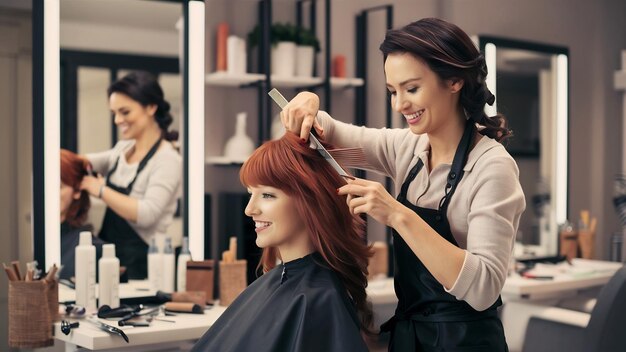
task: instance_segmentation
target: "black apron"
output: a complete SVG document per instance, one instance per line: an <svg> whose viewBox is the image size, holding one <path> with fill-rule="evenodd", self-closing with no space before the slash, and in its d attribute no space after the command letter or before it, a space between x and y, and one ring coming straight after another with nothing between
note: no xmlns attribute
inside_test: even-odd
<svg viewBox="0 0 626 352"><path fill-rule="evenodd" d="M394 229L393 238L395 273L394 278L394 286L398 301L395 316L381 326L381 331L391 331L389 351L508 351L501 322L497 315L497 307L501 305L500 297L490 308L484 311L476 311L467 303L456 298L444 290L443 285L436 280L398 233ZM463 170L472 141L473 131L473 124L468 122L455 154L445 191L445 196L441 199L438 209L428 209L415 206L406 199L408 187L423 167L422 159L412 168L403 184L397 200L417 214L447 241L459 247L451 232L447 216L447 208L458 183L463 175Z"/></svg>
<svg viewBox="0 0 626 352"><path fill-rule="evenodd" d="M126 220L118 215L109 207L107 207L99 237L104 240L110 243L114 243L116 248L116 255L120 261L120 266L124 266L129 279L145 279L147 276L147 256L148 246ZM116 170L121 156L117 159L112 169L107 173L106 182L107 187L126 195L130 195L134 184L139 174L145 167L148 162L158 149L162 139L159 139L140 162L137 169L136 174L132 181L125 187L121 187L114 184L110 181L111 176Z"/></svg>

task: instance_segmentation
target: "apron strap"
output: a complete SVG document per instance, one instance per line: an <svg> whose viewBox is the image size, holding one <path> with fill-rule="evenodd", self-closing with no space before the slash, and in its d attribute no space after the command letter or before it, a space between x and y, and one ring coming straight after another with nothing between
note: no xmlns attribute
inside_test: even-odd
<svg viewBox="0 0 626 352"><path fill-rule="evenodd" d="M464 167L466 163L471 146L474 126L472 122L469 119L466 124L463 136L457 147L450 172L448 175L444 198L440 199L439 208L439 214L445 214L446 211L451 198L455 191L457 186L464 174Z"/></svg>
<svg viewBox="0 0 626 352"><path fill-rule="evenodd" d="M473 130L474 126L469 120L465 125L464 133L457 147L451 168L451 170L448 176L444 197L440 200L439 207L439 214L444 213L455 190L464 173L463 169L466 163L472 141ZM401 190L397 198L398 201L405 202L408 189L410 184L416 177L423 167L423 162L421 157L410 171L402 185Z"/></svg>
<svg viewBox="0 0 626 352"><path fill-rule="evenodd" d="M127 196L131 192L135 182L140 172L144 169L148 162L154 155L158 149L163 138L159 138L159 140L155 143L144 157L139 164L135 175L131 182L124 188L120 187L115 187L121 189ZM111 175L116 171L121 155L119 155L112 169L108 172L106 177L108 186L114 186L109 180Z"/></svg>
<svg viewBox="0 0 626 352"><path fill-rule="evenodd" d="M402 185L401 190L397 198L398 201L403 202L406 200L407 191L410 184L421 170L423 166L423 162L422 159L418 159L418 161L415 166L411 169L407 177Z"/></svg>

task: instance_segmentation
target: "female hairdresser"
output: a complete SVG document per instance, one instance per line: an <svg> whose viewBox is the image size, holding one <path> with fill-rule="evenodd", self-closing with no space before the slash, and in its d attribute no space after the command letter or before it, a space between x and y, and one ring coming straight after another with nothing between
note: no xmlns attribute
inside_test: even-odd
<svg viewBox="0 0 626 352"><path fill-rule="evenodd" d="M157 233L165 233L173 218L181 188L182 168L181 157L170 141L177 140L177 133L167 131L173 119L169 112L169 103L165 101L161 87L151 74L143 72L134 72L113 83L108 89L109 106L114 116L114 121L121 133L123 139L110 150L86 156L95 171L107 177L85 176L80 189L86 189L90 194L103 200L107 207L99 237L106 241L116 244L116 253L122 266L126 266L129 279L141 279L147 277L147 250L150 239Z"/></svg>
<svg viewBox="0 0 626 352"><path fill-rule="evenodd" d="M517 164L500 143L510 134L503 115L487 116L484 112L485 103L492 104L495 98L484 83L487 72L484 59L465 32L453 24L437 19L423 19L398 30L389 30L380 48L384 58L384 69L392 107L406 118L409 129L376 129L354 126L336 121L324 112L318 112L319 98L304 91L291 101L280 115L287 129L299 133L304 140L313 126L331 143L338 146L363 148L371 168L394 178L398 195L396 200L378 183L357 179L338 189L340 195L347 194L349 207L355 213L365 213L394 230L395 290L399 302L394 316L380 330L391 332L389 351L453 350L458 351L507 351L502 324L495 309L502 304L499 295L504 283L520 216L526 205L518 179Z"/></svg>

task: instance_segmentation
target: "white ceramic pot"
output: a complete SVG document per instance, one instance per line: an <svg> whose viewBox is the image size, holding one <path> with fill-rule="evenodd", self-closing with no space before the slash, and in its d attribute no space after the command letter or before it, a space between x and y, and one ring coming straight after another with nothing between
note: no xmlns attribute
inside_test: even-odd
<svg viewBox="0 0 626 352"><path fill-rule="evenodd" d="M296 48L296 76L303 77L313 77L314 62L315 52L314 47L310 46L302 46L298 45Z"/></svg>
<svg viewBox="0 0 626 352"><path fill-rule="evenodd" d="M296 57L296 44L293 42L280 42L276 44L278 45L272 46L271 62L272 60L271 69L271 74L282 77L293 77L295 73Z"/></svg>

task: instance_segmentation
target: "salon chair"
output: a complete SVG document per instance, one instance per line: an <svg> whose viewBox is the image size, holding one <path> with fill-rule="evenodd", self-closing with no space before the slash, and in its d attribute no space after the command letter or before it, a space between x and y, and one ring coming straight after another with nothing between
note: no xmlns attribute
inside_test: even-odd
<svg viewBox="0 0 626 352"><path fill-rule="evenodd" d="M582 352L603 351L601 352L626 351L626 304L626 266L623 266L601 290L596 303L590 314L557 308L551 308L542 314L531 317L528 323L524 340L523 352L561 351Z"/></svg>

